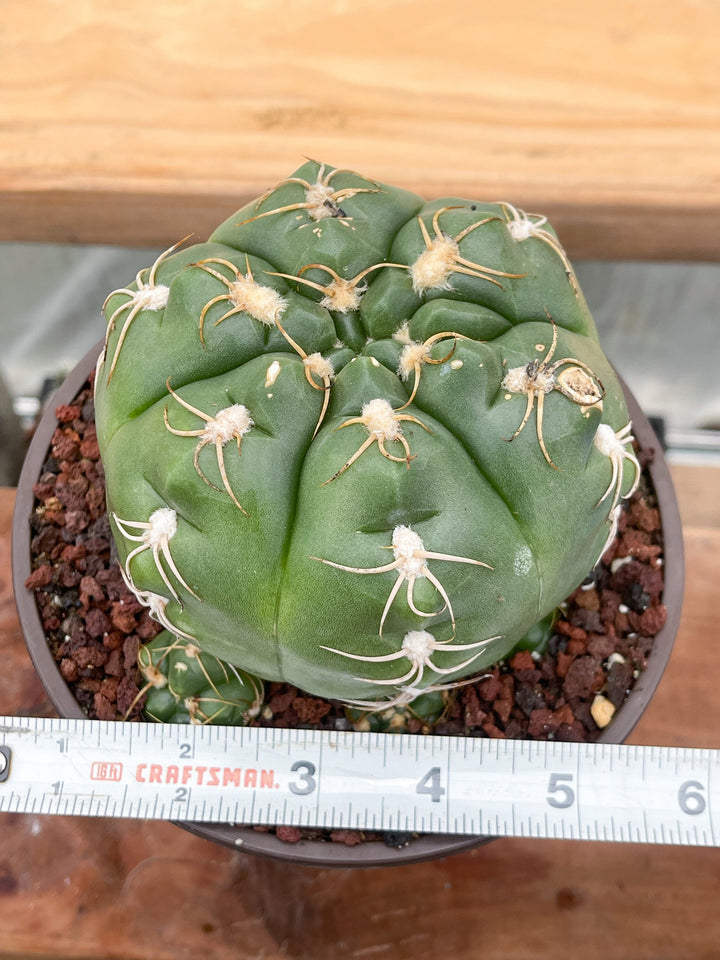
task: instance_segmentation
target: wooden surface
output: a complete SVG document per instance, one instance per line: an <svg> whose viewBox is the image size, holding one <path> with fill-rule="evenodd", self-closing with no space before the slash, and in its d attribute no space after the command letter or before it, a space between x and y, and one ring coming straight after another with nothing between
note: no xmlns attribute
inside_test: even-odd
<svg viewBox="0 0 720 960"><path fill-rule="evenodd" d="M186 0L182 2L3 0L0 41L0 239L166 244L194 230L201 236L243 203L295 169L306 155L419 190L428 197L451 194L510 201L551 214L572 257L716 259L720 197L720 5L713 0L608 0L595 4L566 0L479 4L471 0L293 0Z"/></svg>
<svg viewBox="0 0 720 960"><path fill-rule="evenodd" d="M716 960L720 953L720 918L717 907L720 866L717 850L565 841L502 840L441 861L375 870L296 868L220 848L168 824L9 815L0 815L0 960L180 960L202 956L204 960L339 960L436 960L437 956L460 960L574 960ZM676 467L673 471L680 499L686 537L687 587L682 625L671 660L655 698L631 738L633 743L719 747L720 622L716 610L720 577L720 521L717 510L718 470ZM13 490L0 488L0 703L5 714L38 715L51 713L27 656L14 612L9 567L9 535Z"/></svg>

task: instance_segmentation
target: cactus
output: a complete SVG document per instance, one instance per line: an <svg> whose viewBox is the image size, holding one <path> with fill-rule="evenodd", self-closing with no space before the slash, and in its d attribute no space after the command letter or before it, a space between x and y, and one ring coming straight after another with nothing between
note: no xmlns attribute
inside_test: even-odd
<svg viewBox="0 0 720 960"><path fill-rule="evenodd" d="M146 717L159 722L228 725L245 725L258 714L263 698L263 684L257 679L202 651L193 644L172 635L167 631L163 631L140 648L138 654L138 666L146 682L146 702L144 710Z"/></svg>
<svg viewBox="0 0 720 960"><path fill-rule="evenodd" d="M95 380L98 437L106 472L108 510L125 578L166 627L202 650L266 680L291 682L307 692L369 709L405 705L420 694L450 689L500 659L586 577L616 529L619 510L640 479L622 389L600 347L594 324L567 257L546 218L523 213L511 205L446 198L425 204L419 197L352 172L312 161L219 226L207 243L174 245L105 303L107 333Z"/></svg>
<svg viewBox="0 0 720 960"><path fill-rule="evenodd" d="M555 627L561 615L560 608L556 608L531 627L517 643L513 651L528 650L539 656L543 655L546 651L550 641L555 634Z"/></svg>
<svg viewBox="0 0 720 960"><path fill-rule="evenodd" d="M413 720L419 733L431 732L435 726L446 714L451 694L446 691L431 691L423 694L406 704L393 703L369 710L349 706L345 708L345 715L355 731L361 732L396 733L404 733L410 730Z"/></svg>

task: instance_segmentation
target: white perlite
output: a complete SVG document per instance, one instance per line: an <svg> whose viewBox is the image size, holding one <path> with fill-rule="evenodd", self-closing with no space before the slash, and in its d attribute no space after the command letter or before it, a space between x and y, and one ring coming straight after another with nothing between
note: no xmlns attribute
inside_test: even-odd
<svg viewBox="0 0 720 960"><path fill-rule="evenodd" d="M594 721L601 729L607 726L610 722L614 714L616 709L612 702L606 697L597 693L591 705L590 711Z"/></svg>

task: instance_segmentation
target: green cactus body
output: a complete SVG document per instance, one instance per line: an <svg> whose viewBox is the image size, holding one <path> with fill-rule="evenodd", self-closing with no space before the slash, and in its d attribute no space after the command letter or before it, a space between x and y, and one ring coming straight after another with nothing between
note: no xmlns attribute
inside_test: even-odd
<svg viewBox="0 0 720 960"><path fill-rule="evenodd" d="M224 725L246 725L259 711L263 697L263 683L256 678L202 651L195 645L164 631L140 648L138 655L138 666L147 683L145 713L147 717L158 722Z"/></svg>
<svg viewBox="0 0 720 960"><path fill-rule="evenodd" d="M531 627L515 646L513 652L517 650L528 650L539 656L545 653L548 645L555 633L555 627L560 616L560 608L556 608Z"/></svg>
<svg viewBox="0 0 720 960"><path fill-rule="evenodd" d="M365 710L355 707L346 707L344 713L356 732L401 733L408 732L412 721L420 723L420 732L427 733L441 720L447 710L449 693L445 691L431 691L423 694L406 704L392 704L383 709Z"/></svg>
<svg viewBox="0 0 720 960"><path fill-rule="evenodd" d="M425 204L418 196L310 161L285 182L220 225L208 243L168 250L126 290L116 291L106 300L107 343L95 377L98 436L106 471L109 514L126 578L165 626L217 657L269 680L288 681L313 694L371 705L379 699L404 704L423 691L445 688L498 660L585 578L614 529L620 500L633 490L639 477L622 390L598 343L595 326L561 246L543 218L526 216L510 206L450 198Z"/></svg>

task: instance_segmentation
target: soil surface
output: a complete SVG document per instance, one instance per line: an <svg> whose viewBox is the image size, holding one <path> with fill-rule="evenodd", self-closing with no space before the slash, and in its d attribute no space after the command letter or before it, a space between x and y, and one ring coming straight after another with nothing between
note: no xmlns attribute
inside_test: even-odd
<svg viewBox="0 0 720 960"><path fill-rule="evenodd" d="M618 535L588 579L565 601L543 652L519 650L477 680L452 692L443 716L431 731L437 735L594 741L627 696L646 663L656 633L664 626L662 544L660 514L645 470L642 481L620 516ZM105 507L104 474L96 437L91 380L71 404L56 408L58 425L35 489L36 504L31 520L32 572L25 585L34 590L48 642L63 675L89 719L142 720L142 680L137 665L137 648L162 630L124 584L116 558ZM330 729L353 729L342 704L313 697L288 684L268 683L264 708L252 725ZM340 830L329 833L279 827L275 833L289 843L310 835L352 844L372 838L357 831ZM421 720L411 717L404 728L409 733L429 732ZM406 836L387 835L383 839L392 846L406 842ZM653 451L636 451L643 468Z"/></svg>

